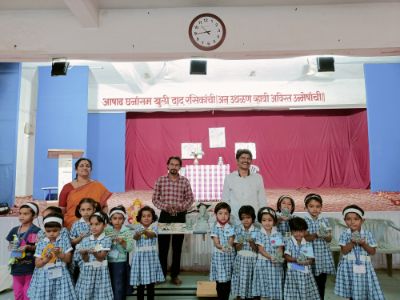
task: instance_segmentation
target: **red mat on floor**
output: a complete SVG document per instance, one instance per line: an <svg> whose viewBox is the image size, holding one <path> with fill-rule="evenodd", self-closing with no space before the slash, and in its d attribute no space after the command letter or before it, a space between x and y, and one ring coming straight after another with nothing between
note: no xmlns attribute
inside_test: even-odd
<svg viewBox="0 0 400 300"><path fill-rule="evenodd" d="M289 195L293 197L296 203L296 211L304 211L304 197L309 193L317 193L321 195L324 201L323 210L329 212L336 212L341 211L346 205L353 204L357 204L365 210L368 211L400 211L400 206L395 204L393 200L400 199L400 193L372 193L370 190L360 189L331 188L333 189L266 189L268 205L275 208L277 199L282 195ZM152 191L141 191L137 190L124 193L115 193L109 201L109 207L115 206L121 203L127 206L131 205L132 201L137 198L140 199L146 203L151 204Z"/></svg>

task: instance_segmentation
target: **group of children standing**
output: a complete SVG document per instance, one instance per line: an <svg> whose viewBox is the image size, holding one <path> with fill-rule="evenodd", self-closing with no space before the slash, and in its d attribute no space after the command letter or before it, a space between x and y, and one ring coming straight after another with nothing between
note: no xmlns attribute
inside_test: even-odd
<svg viewBox="0 0 400 300"><path fill-rule="evenodd" d="M19 216L20 226L13 228L7 236L11 252L11 270L15 299L103 299L124 299L129 286L137 287L137 299L144 299L144 289L147 288L147 299L154 299L154 284L165 280L159 260L157 245L157 216L152 208L148 206L141 208L137 216L139 224L133 232L124 225L127 218L125 208L121 206L114 207L108 215L101 211L94 200L87 198L81 200L76 210L77 220L69 231L63 227L63 218L59 207L49 207L43 213L43 230L34 225L32 220L39 215L38 205L28 202L20 207ZM303 218L292 216L296 205L290 196L282 196L278 199L276 212L272 207L263 207L256 213L253 207L247 205L240 207L239 216L241 224L236 226L229 223L231 208L226 202L219 202L214 209L216 221L211 230L213 249L209 278L216 283L218 299L229 299L231 294L240 299L305 299L324 299L327 274L335 274L335 268L329 246L332 237L327 219L321 216L323 199L317 194L308 194L303 201L308 214ZM339 240L342 256L336 276L335 293L339 296L355 300L384 299L381 289L371 262L370 255L374 255L377 244L370 232L362 229L364 211L356 205L348 205L342 212L347 228L341 235ZM133 248L133 238L137 242L130 267L128 255Z"/></svg>
<svg viewBox="0 0 400 300"><path fill-rule="evenodd" d="M304 203L307 213L304 219L292 215L296 205L290 196L281 196L277 203L277 211L270 207L263 207L256 213L253 207L245 205L241 207L238 214L241 224L234 228L229 222L231 208L226 202L220 202L215 207L216 223L212 228L213 252L211 261L210 280L216 281L218 299L229 299L231 294L240 299L265 299L278 300L282 299L293 300L303 299L312 300L324 299L327 274L335 274L335 266L329 246L332 236L328 220L322 216L322 197L317 194L310 194L305 197ZM338 268L334 292L339 296L356 300L380 300L384 297L369 256L375 254L376 243L371 232L362 229L364 211L356 205L349 205L343 209L342 213L348 229L341 234L339 242L341 247L342 256Z"/></svg>
<svg viewBox="0 0 400 300"><path fill-rule="evenodd" d="M21 225L12 229L6 238L10 243L11 257L10 261L13 284L14 296L16 300L74 299L126 299L126 294L130 285L137 288L138 299L144 299L144 289L147 285L147 299L154 299L154 283L164 281L164 277L158 257L157 244L157 227L152 224L158 219L154 210L148 206L141 208L137 216L137 220L140 224L133 232L123 224L127 218L125 207L121 206L114 207L108 215L99 210L97 202L89 198L85 198L80 201L75 213L79 220L74 223L70 231L63 227L63 218L59 207L49 207L43 213L43 230L32 223L39 213L38 206L32 202L28 202L20 207L19 218ZM133 248L133 239L137 241L131 268L128 261L128 254Z"/></svg>

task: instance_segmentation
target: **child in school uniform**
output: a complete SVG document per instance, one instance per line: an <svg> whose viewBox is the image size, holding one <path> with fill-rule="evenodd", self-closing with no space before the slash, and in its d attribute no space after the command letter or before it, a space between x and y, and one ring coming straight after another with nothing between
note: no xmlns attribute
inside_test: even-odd
<svg viewBox="0 0 400 300"><path fill-rule="evenodd" d="M35 257L35 263L36 267L32 279L28 292L29 299L34 300L48 300L52 299L61 300L77 300L70 275L68 270L66 264L70 262L72 257L72 248L68 237L60 234L63 227L63 217L58 213L48 214L43 220L46 237L40 240L36 248Z"/></svg>
<svg viewBox="0 0 400 300"><path fill-rule="evenodd" d="M289 220L289 224L291 231L291 238L286 242L285 249L285 259L289 262L284 285L284 299L309 300L319 300L320 298L317 286L311 269L314 259L312 244L306 241L304 237L308 228L306 221L299 217L295 217Z"/></svg>
<svg viewBox="0 0 400 300"><path fill-rule="evenodd" d="M45 217L50 214L56 214L63 215L62 211L60 207L52 206L50 206L48 207L42 211L42 219L43 221ZM46 237L44 225L44 223L41 227L41 229L38 234L38 241ZM67 228L63 227L62 226L60 234L64 238L70 239L69 238L69 232Z"/></svg>
<svg viewBox="0 0 400 300"><path fill-rule="evenodd" d="M313 247L315 261L312 267L315 280L317 284L321 300L324 300L326 282L328 274L335 274L335 267L331 251L328 243L332 240L332 235L331 235L329 222L326 218L321 216L322 206L322 199L320 195L316 194L308 194L305 198L304 202L307 213L305 217L308 226L308 230L305 237L306 241L311 242Z"/></svg>
<svg viewBox="0 0 400 300"><path fill-rule="evenodd" d="M235 256L235 251L233 247L235 232L234 227L229 224L231 208L226 202L220 202L214 207L214 212L216 216L216 222L211 229L211 237L213 241L213 248L210 271L210 281L216 281L216 285L217 295L219 300L228 300L229 298L231 287L231 281L233 264Z"/></svg>
<svg viewBox="0 0 400 300"><path fill-rule="evenodd" d="M382 291L371 261L370 256L376 253L377 244L371 232L362 228L364 212L361 208L356 205L348 205L342 212L346 224L348 228L340 235L339 242L341 249L342 256L339 263L334 291L336 295L354 300L383 300L384 296Z"/></svg>
<svg viewBox="0 0 400 300"><path fill-rule="evenodd" d="M107 256L110 250L112 242L110 238L105 236L104 230L108 222L108 217L103 211L96 212L89 218L91 231L91 235L85 238L77 245L76 250L80 253L82 260L79 277L75 288L76 294L79 300L96 299L106 300L113 299L113 295L108 267Z"/></svg>
<svg viewBox="0 0 400 300"><path fill-rule="evenodd" d="M72 246L75 247L86 237L90 235L90 223L89 219L95 212L100 210L98 203L94 200L90 198L83 198L76 207L75 212L75 216L79 219L73 223L69 235L71 242ZM74 251L72 259L70 266L70 272L75 283L79 276L79 270L82 259L79 251Z"/></svg>
<svg viewBox="0 0 400 300"><path fill-rule="evenodd" d="M130 268L128 260L128 254L133 248L133 242L131 230L123 224L127 218L125 207L121 205L113 208L110 210L109 217L111 226L107 226L104 233L112 239L112 243L111 250L108 255L108 263L114 297L114 300L125 300L128 288Z"/></svg>
<svg viewBox="0 0 400 300"><path fill-rule="evenodd" d="M255 219L255 209L251 206L245 205L240 208L238 215L242 225L238 225L235 232L235 238L234 243L237 253L234 263L232 278L232 294L236 296L239 299L252 299L253 297L252 283L253 277L253 273L257 258L257 245L255 244L255 240L258 230L254 225Z"/></svg>
<svg viewBox="0 0 400 300"><path fill-rule="evenodd" d="M134 238L136 241L136 246L132 261L130 283L133 287L137 287L137 299L144 299L144 291L146 286L147 292L147 300L154 300L154 283L166 281L161 266L157 249L157 238L158 230L154 223L158 219L153 208L146 206L140 209L136 218L140 224L135 231ZM161 249L161 251L165 251L165 249Z"/></svg>
<svg viewBox="0 0 400 300"><path fill-rule="evenodd" d="M289 238L290 236L290 230L288 222L292 215L295 209L295 203L292 197L291 197L287 195L283 195L278 198L277 205L277 216L278 220L277 227L278 232L280 232L285 239L285 240Z"/></svg>
<svg viewBox="0 0 400 300"><path fill-rule="evenodd" d="M6 238L9 243L9 248L11 251L10 266L11 264L11 273L13 280L13 286L14 298L17 300L28 300L27 292L35 268L34 255L38 238L37 236L40 230L41 229L33 224L33 220L38 216L39 210L38 206L32 202L27 202L20 207L19 212L19 221L22 225L12 228Z"/></svg>
<svg viewBox="0 0 400 300"><path fill-rule="evenodd" d="M257 217L258 221L261 225L261 229L256 238L256 243L258 247L258 256L253 276L253 297L261 297L261 299L279 300L283 300L283 290L282 292L284 274L282 265L283 261L283 248L284 244L282 235L276 230L277 218L275 210L269 207L264 207L259 210Z"/></svg>

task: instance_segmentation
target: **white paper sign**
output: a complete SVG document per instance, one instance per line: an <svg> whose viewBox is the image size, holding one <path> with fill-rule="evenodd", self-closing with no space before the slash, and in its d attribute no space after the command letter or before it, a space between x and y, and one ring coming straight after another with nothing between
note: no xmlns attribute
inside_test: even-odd
<svg viewBox="0 0 400 300"><path fill-rule="evenodd" d="M202 157L202 143L182 143L181 146L181 158L184 159L194 159L194 154L197 153L197 158L201 159Z"/></svg>
<svg viewBox="0 0 400 300"><path fill-rule="evenodd" d="M224 126L219 128L209 128L209 147L212 148L222 148L226 147L225 130Z"/></svg>
<svg viewBox="0 0 400 300"><path fill-rule="evenodd" d="M252 154L252 158L255 159L256 159L256 144L254 143L235 143L235 155L238 149L246 149L250 150Z"/></svg>

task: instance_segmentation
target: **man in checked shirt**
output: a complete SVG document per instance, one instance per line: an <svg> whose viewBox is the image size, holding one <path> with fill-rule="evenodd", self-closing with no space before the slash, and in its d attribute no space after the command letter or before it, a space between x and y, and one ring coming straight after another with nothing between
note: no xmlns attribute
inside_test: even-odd
<svg viewBox="0 0 400 300"><path fill-rule="evenodd" d="M179 175L179 171L182 166L182 161L180 157L175 156L168 159L167 164L168 174L164 176L159 177L155 184L152 200L153 204L159 209L161 210L159 221L161 223L185 223L186 219L186 214L188 210L192 205L194 201L192 190L188 179ZM167 261L170 242L172 237L172 251L171 282L176 285L180 285L182 282L178 277L180 270L180 265L182 246L184 238L184 234L164 235L158 235L159 255L160 261L164 275L166 278L167 270Z"/></svg>

